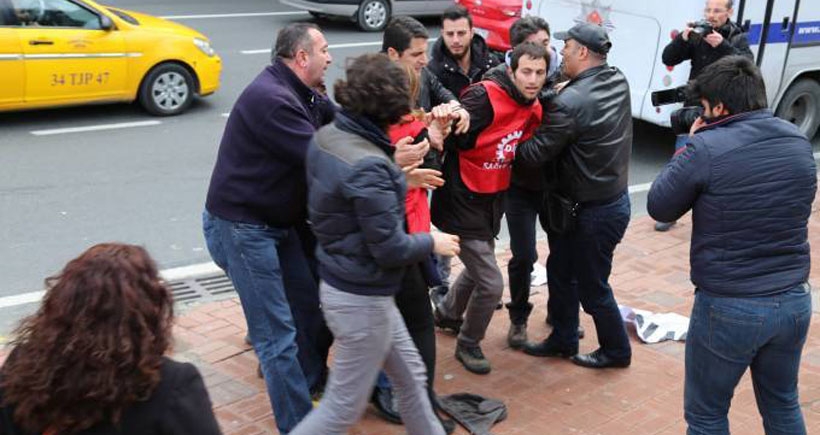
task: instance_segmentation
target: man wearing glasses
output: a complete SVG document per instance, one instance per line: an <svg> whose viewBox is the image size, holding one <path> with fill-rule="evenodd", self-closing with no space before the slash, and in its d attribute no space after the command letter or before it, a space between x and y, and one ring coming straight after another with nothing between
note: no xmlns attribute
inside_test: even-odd
<svg viewBox="0 0 820 435"><path fill-rule="evenodd" d="M731 21L734 0L707 0L704 10L704 16L702 21L687 23L685 27L665 48L662 55L662 62L668 66L675 66L687 60L691 61L689 80L695 79L705 67L726 56L733 55L741 55L753 60L753 55L749 47L747 35L739 25ZM655 227L656 231L668 231L676 222L656 222ZM677 138L675 145L675 151L685 146L687 135L682 135ZM690 101L687 105L699 105L699 101Z"/></svg>

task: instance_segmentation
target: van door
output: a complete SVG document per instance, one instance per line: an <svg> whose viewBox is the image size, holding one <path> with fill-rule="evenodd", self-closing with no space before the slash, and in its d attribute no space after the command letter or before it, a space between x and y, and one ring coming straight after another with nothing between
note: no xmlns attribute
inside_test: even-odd
<svg viewBox="0 0 820 435"><path fill-rule="evenodd" d="M2 80L0 80L0 108L18 106L23 100L24 76L24 63L18 33L18 21L7 1L0 0L0 71L2 71Z"/></svg>
<svg viewBox="0 0 820 435"><path fill-rule="evenodd" d="M795 29L795 23L797 19L797 2L793 0L746 0L744 6L741 24L749 28L749 42L757 64L760 68L766 86L768 101L770 105L781 90L783 73L788 59L790 45Z"/></svg>

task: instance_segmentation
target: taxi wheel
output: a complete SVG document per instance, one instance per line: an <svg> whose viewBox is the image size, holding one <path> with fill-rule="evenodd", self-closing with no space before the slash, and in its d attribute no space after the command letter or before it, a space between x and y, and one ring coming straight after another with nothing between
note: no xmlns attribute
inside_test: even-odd
<svg viewBox="0 0 820 435"><path fill-rule="evenodd" d="M390 8L387 0L363 0L359 7L357 14L357 24L362 30L370 32L379 31L383 29L387 24L390 18Z"/></svg>
<svg viewBox="0 0 820 435"><path fill-rule="evenodd" d="M139 102L148 113L157 116L171 116L179 114L186 110L192 102L195 90L194 80L188 70L180 65L166 62L155 67L146 75L141 85L139 95Z"/></svg>

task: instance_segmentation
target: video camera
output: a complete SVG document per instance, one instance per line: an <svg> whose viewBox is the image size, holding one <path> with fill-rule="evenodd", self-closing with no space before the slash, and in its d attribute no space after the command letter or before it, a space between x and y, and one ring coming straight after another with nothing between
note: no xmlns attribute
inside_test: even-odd
<svg viewBox="0 0 820 435"><path fill-rule="evenodd" d="M703 115L704 109L700 106L686 106L672 112L670 116L670 125L675 135L688 134L692 125L699 117ZM651 100L654 107L671 104L680 103L686 103L688 99L687 88L688 84L675 88L653 92L651 95Z"/></svg>

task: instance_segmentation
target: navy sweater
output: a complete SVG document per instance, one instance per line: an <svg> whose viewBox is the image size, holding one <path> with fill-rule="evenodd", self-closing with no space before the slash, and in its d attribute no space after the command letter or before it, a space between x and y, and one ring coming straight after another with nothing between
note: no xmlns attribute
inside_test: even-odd
<svg viewBox="0 0 820 435"><path fill-rule="evenodd" d="M229 117L221 142L206 201L206 209L212 214L228 221L268 225L276 227L288 227L306 218L305 155L315 130L333 120L334 106L327 98L315 92L304 83L278 58L273 64L264 69L239 97Z"/></svg>
<svg viewBox="0 0 820 435"><path fill-rule="evenodd" d="M816 169L811 145L794 125L773 116L769 109L735 115L709 125L690 138L688 146L669 163L654 182L649 193L647 208L650 215L658 221L674 221L691 209L693 224L690 259L692 280L699 290L718 296L735 297L751 297L773 295L805 282L808 278L810 267L810 253L807 224L816 190Z"/></svg>

